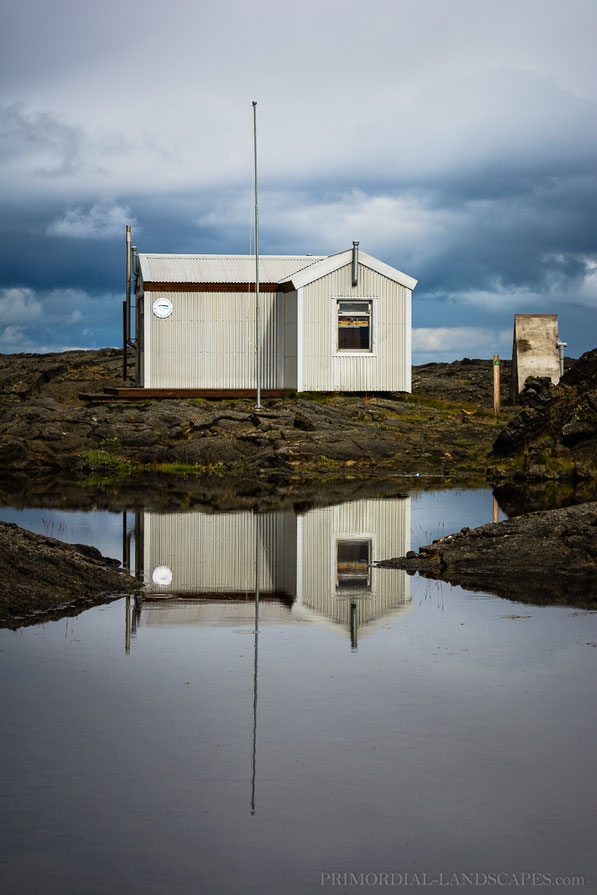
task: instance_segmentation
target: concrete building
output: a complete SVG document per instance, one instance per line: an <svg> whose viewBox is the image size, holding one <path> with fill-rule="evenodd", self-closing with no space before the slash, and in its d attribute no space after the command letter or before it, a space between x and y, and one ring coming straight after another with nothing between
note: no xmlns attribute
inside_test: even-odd
<svg viewBox="0 0 597 895"><path fill-rule="evenodd" d="M561 342L558 335L558 319L556 314L516 314L514 320L511 393L513 401L517 401L528 377L550 377L555 386L563 373L563 350L565 343Z"/></svg>
<svg viewBox="0 0 597 895"><path fill-rule="evenodd" d="M260 256L261 384L264 390L367 392L411 391L411 302L416 280L360 250L356 242L352 249L330 256ZM138 364L137 385L147 389L215 389L237 390L256 389L255 258L249 255L168 255L139 253L134 266L137 313Z"/></svg>

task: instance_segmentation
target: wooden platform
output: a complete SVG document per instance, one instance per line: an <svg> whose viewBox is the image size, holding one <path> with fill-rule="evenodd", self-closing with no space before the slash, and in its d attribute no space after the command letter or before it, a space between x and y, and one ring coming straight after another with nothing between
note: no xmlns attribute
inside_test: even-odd
<svg viewBox="0 0 597 895"><path fill-rule="evenodd" d="M181 388L105 387L102 393L79 393L79 398L90 403L99 403L122 402L164 399L180 399L197 398L218 400L225 399L256 399L256 389L217 389ZM289 389L261 389L262 398L281 397L289 393Z"/></svg>

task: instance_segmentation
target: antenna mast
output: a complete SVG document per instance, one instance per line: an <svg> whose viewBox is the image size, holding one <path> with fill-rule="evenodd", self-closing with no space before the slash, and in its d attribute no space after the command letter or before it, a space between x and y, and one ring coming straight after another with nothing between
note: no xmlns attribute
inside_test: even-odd
<svg viewBox="0 0 597 895"><path fill-rule="evenodd" d="M261 400L261 345L260 322L260 302L259 279L259 229L258 206L258 187L257 164L257 131L256 110L257 102L253 100L253 133L254 155L254 181L255 203L255 266L256 288L256 315L255 319L256 327L256 381L257 385L256 396L256 410L262 409Z"/></svg>

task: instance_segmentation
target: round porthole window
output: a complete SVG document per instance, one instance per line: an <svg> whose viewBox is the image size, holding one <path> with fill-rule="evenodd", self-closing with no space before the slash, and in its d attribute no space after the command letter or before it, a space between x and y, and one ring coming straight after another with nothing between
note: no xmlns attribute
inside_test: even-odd
<svg viewBox="0 0 597 895"><path fill-rule="evenodd" d="M155 567L152 573L152 580L154 584L161 587L165 587L171 584L173 576L172 571L168 566L162 565Z"/></svg>
<svg viewBox="0 0 597 895"><path fill-rule="evenodd" d="M160 319L164 319L170 316L173 311L173 305L170 299L163 297L155 300L152 307L154 315Z"/></svg>

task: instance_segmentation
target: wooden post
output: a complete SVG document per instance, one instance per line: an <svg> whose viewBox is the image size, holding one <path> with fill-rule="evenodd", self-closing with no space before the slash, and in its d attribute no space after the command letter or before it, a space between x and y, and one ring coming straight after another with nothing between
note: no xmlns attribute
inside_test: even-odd
<svg viewBox="0 0 597 895"><path fill-rule="evenodd" d="M494 416L498 416L500 412L500 376L499 355L493 355L493 410Z"/></svg>
<svg viewBox="0 0 597 895"><path fill-rule="evenodd" d="M494 524L495 523L499 522L499 505L497 500L494 496L493 501L493 516L492 520Z"/></svg>

